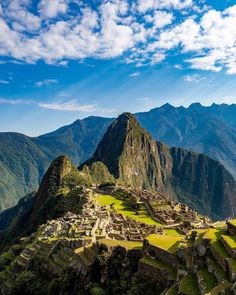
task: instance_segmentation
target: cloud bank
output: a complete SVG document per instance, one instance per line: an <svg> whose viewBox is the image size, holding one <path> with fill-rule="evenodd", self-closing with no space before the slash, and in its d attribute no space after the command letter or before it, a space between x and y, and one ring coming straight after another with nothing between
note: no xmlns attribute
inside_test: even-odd
<svg viewBox="0 0 236 295"><path fill-rule="evenodd" d="M124 62L137 64L137 66L152 65L163 62L170 56L181 56L183 63L194 69L218 72L225 69L228 74L236 74L236 5L229 7L222 11L218 11L206 5L207 1L179 0L101 0L97 6L91 1L65 0L43 0L37 1L36 5L30 0L7 0L0 3L0 56L13 60L33 63L42 60L48 64L66 65L69 60L79 60L87 58L106 59L122 57Z"/></svg>

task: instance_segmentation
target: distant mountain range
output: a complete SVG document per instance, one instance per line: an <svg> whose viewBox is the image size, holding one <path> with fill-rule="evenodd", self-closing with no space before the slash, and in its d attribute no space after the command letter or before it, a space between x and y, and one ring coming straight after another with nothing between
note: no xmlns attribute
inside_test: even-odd
<svg viewBox="0 0 236 295"><path fill-rule="evenodd" d="M36 138L32 138L18 133L0 133L0 210L11 207L16 204L19 199L28 193L36 189L40 182L51 161L61 154L66 155L72 160L75 165L78 165L91 157L101 139L105 133L108 127L114 120L113 118L89 117L85 119L76 121L72 124L61 128L51 133L40 136ZM171 146L182 147L186 149L205 154L220 161L236 179L236 105L218 105L214 104L209 107L205 107L199 104L192 104L189 108L179 107L176 108L168 104L161 106L148 112L134 114L143 127L148 130L154 139L160 141L164 142ZM178 154L178 149L172 149L170 152Z"/></svg>
<svg viewBox="0 0 236 295"><path fill-rule="evenodd" d="M131 113L123 113L109 127L97 147L92 157L76 168L67 156L60 156L52 162L44 176L37 193L28 195L19 201L18 205L0 213L0 230L9 229L0 238L0 243L6 243L22 235L26 236L36 229L40 225L51 219L57 218L68 212L76 213L81 206L81 201L78 197L77 191L82 185L88 187L111 184L132 189L154 191L166 196L175 201L185 203L202 214L217 220L236 215L236 181L223 165L203 154L199 154L179 148L171 148L159 141L155 141L147 131L141 127L136 118Z"/></svg>

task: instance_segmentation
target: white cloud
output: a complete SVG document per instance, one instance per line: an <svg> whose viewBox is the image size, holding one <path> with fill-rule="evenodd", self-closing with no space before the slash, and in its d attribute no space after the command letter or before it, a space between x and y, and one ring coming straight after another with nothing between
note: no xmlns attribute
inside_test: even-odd
<svg viewBox="0 0 236 295"><path fill-rule="evenodd" d="M66 0L41 0L38 6L39 6L39 9L40 13L43 17L50 18L54 18L58 16L58 14L64 14L67 12L68 8L68 1Z"/></svg>
<svg viewBox="0 0 236 295"><path fill-rule="evenodd" d="M16 31L25 31L23 30L29 31L33 31L39 29L41 24L41 21L39 16L33 14L28 10L30 5L30 1L26 0L12 0L4 11L5 12L5 16L11 20L12 26Z"/></svg>
<svg viewBox="0 0 236 295"><path fill-rule="evenodd" d="M19 99L8 99L0 98L0 104L7 104L14 105L29 104L33 102L31 101L30 101Z"/></svg>
<svg viewBox="0 0 236 295"><path fill-rule="evenodd" d="M198 75L199 74L193 74L191 75L186 75L182 78L184 78L184 81L189 82L199 83L200 82L207 79L206 78L206 77Z"/></svg>
<svg viewBox="0 0 236 295"><path fill-rule="evenodd" d="M140 72L135 72L128 75L131 77L138 77L140 74Z"/></svg>
<svg viewBox="0 0 236 295"><path fill-rule="evenodd" d="M58 80L56 79L44 79L46 80L38 81L35 83L35 87L39 87L39 88L41 87L48 86L52 84L57 84L58 82Z"/></svg>
<svg viewBox="0 0 236 295"><path fill-rule="evenodd" d="M50 64L66 66L69 59L78 60L88 58L109 59L123 56L125 61L129 63L134 63L138 66L147 65L152 65L163 62L175 50L175 54L182 55L191 68L203 70L220 71L225 68L228 74L236 74L236 5L230 7L221 12L205 6L204 1L199 1L199 7L190 0L137 0L133 1L121 0L101 0L95 9L89 1L65 0L40 0L37 10L32 9L32 0L10 0L0 6L0 56L7 57L13 62L21 62L34 63L41 59ZM73 1L74 9L70 8Z"/></svg>
<svg viewBox="0 0 236 295"><path fill-rule="evenodd" d="M53 110L62 111L71 111L76 112L74 111L85 112L94 112L96 107L96 104L81 104L79 103L75 100L70 100L72 101L62 102L43 103L40 103L39 105L40 107Z"/></svg>
<svg viewBox="0 0 236 295"><path fill-rule="evenodd" d="M139 11L144 13L145 12L149 10L158 9L168 9L172 8L177 9L183 9L191 7L193 5L192 0L139 0L138 3L138 7Z"/></svg>
<svg viewBox="0 0 236 295"><path fill-rule="evenodd" d="M18 105L33 105L40 108L57 111L81 112L84 113L91 113L95 112L100 114L101 115L106 115L113 116L118 114L118 112L116 109L106 108L101 107L96 104L82 104L76 99L68 100L64 100L49 102L45 102L33 100L25 99L12 99L0 98L0 104L13 105L11 106Z"/></svg>
<svg viewBox="0 0 236 295"><path fill-rule="evenodd" d="M153 20L154 26L157 28L162 28L169 24L171 24L173 20L173 15L172 13L168 13L164 11L157 11L154 13Z"/></svg>

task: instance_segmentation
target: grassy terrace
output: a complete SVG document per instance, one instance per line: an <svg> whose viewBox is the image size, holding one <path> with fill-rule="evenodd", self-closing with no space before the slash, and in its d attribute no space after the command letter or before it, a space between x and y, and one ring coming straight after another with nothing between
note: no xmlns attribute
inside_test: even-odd
<svg viewBox="0 0 236 295"><path fill-rule="evenodd" d="M167 235L172 236L177 236L179 237L184 236L182 235L177 231L179 230L173 229L165 229L164 231Z"/></svg>
<svg viewBox="0 0 236 295"><path fill-rule="evenodd" d="M208 229L195 229L197 230L193 230L197 232L197 236L196 241L197 243L201 243L205 234L206 234L207 230Z"/></svg>
<svg viewBox="0 0 236 295"><path fill-rule="evenodd" d="M161 224L153 219L149 214L145 206L141 205L140 209L137 214L134 210L127 208L122 200L117 198L110 195L96 194L95 197L96 201L101 205L108 206L110 210L113 210L119 213L134 219L140 222L146 223L147 224L160 226Z"/></svg>
<svg viewBox="0 0 236 295"><path fill-rule="evenodd" d="M142 249L143 245L143 243L139 242L135 242L119 240L105 239L100 239L98 242L99 245L104 244L108 246L109 247L115 247L120 246L126 249L127 250L138 249Z"/></svg>
<svg viewBox="0 0 236 295"><path fill-rule="evenodd" d="M219 222L215 222L213 225L214 228L217 229L222 230L226 229L226 222L224 221L217 221Z"/></svg>
<svg viewBox="0 0 236 295"><path fill-rule="evenodd" d="M236 237L232 236L230 236L222 235L221 237L231 249L236 250Z"/></svg>
<svg viewBox="0 0 236 295"><path fill-rule="evenodd" d="M228 221L228 223L236 227L236 219L231 219L233 220Z"/></svg>
<svg viewBox="0 0 236 295"><path fill-rule="evenodd" d="M152 234L146 238L150 244L151 245L161 248L170 252L171 253L175 253L179 246L181 241L183 240L183 237L181 236L173 236Z"/></svg>
<svg viewBox="0 0 236 295"><path fill-rule="evenodd" d="M214 229L210 229L204 234L203 239L209 240L212 245L214 248L218 253L221 257L225 259L230 257L230 256L223 245L222 244L220 240L220 238L224 233L225 235L225 231Z"/></svg>
<svg viewBox="0 0 236 295"><path fill-rule="evenodd" d="M155 260L150 258L146 256L144 256L140 261L141 263L149 265L154 267L158 269L167 271L170 275L170 278L174 280L176 277L176 270L169 265L166 264L158 260Z"/></svg>
<svg viewBox="0 0 236 295"><path fill-rule="evenodd" d="M191 274L188 274L181 279L179 289L179 293L189 295L199 295L199 290L197 281L195 275Z"/></svg>

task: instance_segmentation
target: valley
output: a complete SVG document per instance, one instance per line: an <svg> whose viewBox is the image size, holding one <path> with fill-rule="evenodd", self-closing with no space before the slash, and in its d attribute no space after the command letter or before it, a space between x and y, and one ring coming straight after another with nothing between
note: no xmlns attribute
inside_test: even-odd
<svg viewBox="0 0 236 295"><path fill-rule="evenodd" d="M177 148L170 148L163 143L154 141L149 133L141 127L135 117L129 113L123 113L110 125L91 158L76 168L67 156L60 156L51 163L43 178L38 191L20 200L18 205L3 212L0 216L5 225L0 233L0 295L14 294L57 294L106 295L110 294L139 295L143 294L152 295L197 295L236 294L236 220L225 217L229 214L234 217L235 182L224 166L208 157ZM226 218L219 219L218 211ZM211 214L204 214L209 206Z"/></svg>

